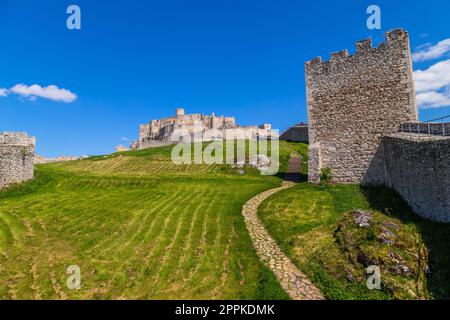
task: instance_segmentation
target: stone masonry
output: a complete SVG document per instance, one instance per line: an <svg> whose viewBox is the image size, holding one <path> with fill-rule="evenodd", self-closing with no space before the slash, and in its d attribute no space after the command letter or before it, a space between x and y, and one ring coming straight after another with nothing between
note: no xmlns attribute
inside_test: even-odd
<svg viewBox="0 0 450 320"><path fill-rule="evenodd" d="M306 63L307 102L309 121L309 182L320 183L322 168L330 168L333 182L342 183L384 184L397 190L417 214L430 219L450 223L450 123L418 123L409 40L408 33L402 30L394 30L386 34L386 42L373 49L370 40L364 40L357 43L356 54L349 56L347 50L332 54L331 61L323 62L320 57Z"/></svg>
<svg viewBox="0 0 450 320"><path fill-rule="evenodd" d="M377 154L382 138L387 135L398 131L399 125L405 122L418 122L413 79L412 63L408 33L400 29L386 33L386 42L373 49L370 39L357 42L355 54L349 55L347 50L332 54L330 61L323 62L320 57L306 63L307 106L309 121L309 137L310 143L309 166L310 170L309 177L310 182L319 182L321 168L331 168L334 183L352 183L359 182L380 184L384 182L384 164Z"/></svg>
<svg viewBox="0 0 450 320"><path fill-rule="evenodd" d="M0 133L0 189L14 183L18 183L32 179L34 175L35 141L35 137L30 137L25 133L14 133L6 132L4 133Z"/></svg>
<svg viewBox="0 0 450 320"><path fill-rule="evenodd" d="M162 146L178 142L185 137L174 136L175 130L180 129L194 141L198 139L203 138L203 134L208 130L209 140L226 139L225 131L231 133L235 136L255 137L262 136L269 137L278 136L272 129L270 124L265 124L258 126L244 126L242 127L237 125L234 117L216 116L213 112L211 115L195 114L185 114L184 108L178 108L176 112L175 116L157 120L152 120L147 124L140 125L139 132L139 138L138 142L133 142L131 149L144 149L150 147Z"/></svg>
<svg viewBox="0 0 450 320"><path fill-rule="evenodd" d="M386 181L386 185L395 188L410 205L415 212L423 217L442 222L450 222L450 136L424 136L419 134L397 133L384 138L381 148L385 161Z"/></svg>

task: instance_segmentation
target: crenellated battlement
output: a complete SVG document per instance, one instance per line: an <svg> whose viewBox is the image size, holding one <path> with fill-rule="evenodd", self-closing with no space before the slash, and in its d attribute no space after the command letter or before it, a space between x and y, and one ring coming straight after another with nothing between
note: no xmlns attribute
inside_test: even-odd
<svg viewBox="0 0 450 320"><path fill-rule="evenodd" d="M311 147L310 162L311 181L316 181L322 166L330 168L333 172L334 182L364 182L377 183L383 179L383 164L378 160L377 153L381 137L396 131L402 122L414 122L418 120L408 33L399 29L386 33L386 41L374 49L371 38L356 42L356 51L351 56L347 50L332 53L329 61L323 61L320 56L306 63L307 106L309 121L309 138Z"/></svg>
<svg viewBox="0 0 450 320"><path fill-rule="evenodd" d="M331 54L331 61L339 61L348 57L349 55L349 53L347 49L346 49L339 52L335 52Z"/></svg>
<svg viewBox="0 0 450 320"><path fill-rule="evenodd" d="M369 52L373 49L372 44L372 39L370 38L362 40L356 42L356 54L364 54Z"/></svg>
<svg viewBox="0 0 450 320"><path fill-rule="evenodd" d="M27 146L31 146L35 147L36 141L35 137L30 137L27 133L21 132L4 132L0 133L0 144L5 145L12 145Z"/></svg>
<svg viewBox="0 0 450 320"><path fill-rule="evenodd" d="M402 29L396 29L385 33L385 42L380 43L377 47L373 47L372 40L371 38L361 40L356 42L355 47L355 53L350 55L348 49L332 53L329 60L323 60L322 57L317 57L305 63L307 72L313 72L315 73L323 71L340 64L346 62L350 63L360 57L364 57L370 55L390 55L388 54L396 55L396 52L403 54L403 49L409 48L409 37L408 33Z"/></svg>
<svg viewBox="0 0 450 320"><path fill-rule="evenodd" d="M347 50L332 53L330 61L323 61L318 57L306 63L306 79L309 138L308 174L310 182L319 183L324 169L331 172L333 183L356 183L386 185L397 190L419 215L438 221L449 222L450 218L450 175L450 164L448 160L450 155L450 123L419 123L416 105L412 63L408 33L400 29L386 33L386 42L374 49L370 38L356 42L356 52L350 56Z"/></svg>

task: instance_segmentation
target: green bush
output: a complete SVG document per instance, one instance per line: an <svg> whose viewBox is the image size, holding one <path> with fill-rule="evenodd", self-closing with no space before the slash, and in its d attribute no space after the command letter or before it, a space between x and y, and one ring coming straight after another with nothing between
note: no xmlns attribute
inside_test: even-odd
<svg viewBox="0 0 450 320"><path fill-rule="evenodd" d="M323 182L328 182L332 180L332 172L331 168L327 167L323 168L321 168L320 179Z"/></svg>

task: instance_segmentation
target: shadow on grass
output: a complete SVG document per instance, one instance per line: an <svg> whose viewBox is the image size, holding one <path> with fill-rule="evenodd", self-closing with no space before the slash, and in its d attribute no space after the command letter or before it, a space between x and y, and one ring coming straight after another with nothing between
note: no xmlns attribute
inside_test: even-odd
<svg viewBox="0 0 450 320"><path fill-rule="evenodd" d="M276 176L283 180L295 182L299 183L308 181L308 176L307 174L299 173L293 173L279 172Z"/></svg>
<svg viewBox="0 0 450 320"><path fill-rule="evenodd" d="M299 166L298 171L296 170L292 171L294 172L289 172L288 163L284 166L281 167L279 171L275 176L283 180L288 181L299 183L308 181L308 174L303 173L308 170L304 170L304 162L306 161L303 156L300 156L299 164L295 164ZM288 162L292 160L290 156Z"/></svg>
<svg viewBox="0 0 450 320"><path fill-rule="evenodd" d="M441 299L450 300L450 224L440 223L422 218L413 212L410 207L395 190L381 186L362 186L361 190L369 203L370 207L400 220L405 224L414 224L418 229L429 251L430 269L427 279L427 286L429 291L435 299Z"/></svg>

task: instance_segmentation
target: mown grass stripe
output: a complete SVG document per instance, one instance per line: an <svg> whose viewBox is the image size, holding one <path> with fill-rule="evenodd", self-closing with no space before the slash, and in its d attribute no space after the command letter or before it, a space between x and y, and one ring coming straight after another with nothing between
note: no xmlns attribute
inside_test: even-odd
<svg viewBox="0 0 450 320"><path fill-rule="evenodd" d="M167 282L169 278L171 283L177 282L173 275L178 271L177 268L181 253L185 251L186 247L183 245L183 241L187 236L188 226L190 225L189 221L193 219L192 212L194 210L194 215L204 202L207 202L207 189L202 189L197 191L199 197L200 197L199 201L191 201L189 206L186 206L180 216L176 231L169 245L165 249L165 254L160 261L160 266L157 272L158 277L154 285L158 291L164 290L171 284Z"/></svg>

